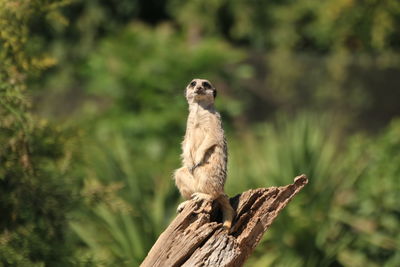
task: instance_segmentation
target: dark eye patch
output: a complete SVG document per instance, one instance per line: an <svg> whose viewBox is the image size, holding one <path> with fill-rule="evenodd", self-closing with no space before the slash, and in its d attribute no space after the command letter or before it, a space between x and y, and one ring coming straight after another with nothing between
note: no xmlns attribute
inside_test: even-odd
<svg viewBox="0 0 400 267"><path fill-rule="evenodd" d="M211 87L210 83L206 82L203 82L202 84L204 88L208 89L212 88Z"/></svg>
<svg viewBox="0 0 400 267"><path fill-rule="evenodd" d="M196 85L196 81L192 81L190 84L190 87L194 87Z"/></svg>

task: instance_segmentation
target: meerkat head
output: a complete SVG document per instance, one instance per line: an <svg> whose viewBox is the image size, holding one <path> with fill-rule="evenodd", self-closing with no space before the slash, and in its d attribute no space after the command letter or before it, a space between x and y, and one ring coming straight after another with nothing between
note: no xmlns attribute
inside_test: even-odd
<svg viewBox="0 0 400 267"><path fill-rule="evenodd" d="M216 99L217 92L213 85L207 80L203 79L193 79L188 85L186 88L185 95L189 103L197 102L198 103L202 102L207 104L210 103L214 103L215 97Z"/></svg>

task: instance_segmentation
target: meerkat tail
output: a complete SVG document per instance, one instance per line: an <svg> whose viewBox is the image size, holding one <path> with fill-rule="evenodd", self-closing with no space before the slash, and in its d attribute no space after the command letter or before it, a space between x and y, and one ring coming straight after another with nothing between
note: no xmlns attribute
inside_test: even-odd
<svg viewBox="0 0 400 267"><path fill-rule="evenodd" d="M218 196L217 200L221 207L223 216L223 227L228 230L231 228L233 219L234 219L235 213L235 212L231 205L230 204L228 196L225 194Z"/></svg>

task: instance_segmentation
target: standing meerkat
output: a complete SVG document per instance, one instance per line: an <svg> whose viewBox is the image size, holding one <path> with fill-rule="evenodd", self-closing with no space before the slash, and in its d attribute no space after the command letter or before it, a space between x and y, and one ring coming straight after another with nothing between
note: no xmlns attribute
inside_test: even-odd
<svg viewBox="0 0 400 267"><path fill-rule="evenodd" d="M183 209L188 199L192 198L198 200L202 199L215 200L220 204L223 214L223 228L230 229L234 215L234 211L229 202L228 196L224 192L224 185L226 180L227 168L227 147L220 115L215 109L214 102L216 95L216 90L209 81L202 79L193 79L186 88L185 95L189 105L189 113L186 131L184 139L182 143L182 152L181 157L183 166L174 172L174 176L175 182L181 194L186 200L178 206L178 213Z"/></svg>

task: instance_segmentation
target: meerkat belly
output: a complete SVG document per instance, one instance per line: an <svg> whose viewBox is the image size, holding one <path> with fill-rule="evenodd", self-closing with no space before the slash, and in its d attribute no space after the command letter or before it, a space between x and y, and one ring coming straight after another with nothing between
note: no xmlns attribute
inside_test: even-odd
<svg viewBox="0 0 400 267"><path fill-rule="evenodd" d="M200 166L195 170L194 175L196 179L196 191L209 194L216 197L222 193L226 179L226 162L222 147L216 146L209 150L205 156L205 160L204 164Z"/></svg>
<svg viewBox="0 0 400 267"><path fill-rule="evenodd" d="M190 139L192 140L190 150L192 158L194 159L195 156L197 151L203 142L206 136L206 132L202 128L198 127L194 129L193 130L192 135L194 136Z"/></svg>
<svg viewBox="0 0 400 267"><path fill-rule="evenodd" d="M204 140L206 135L205 136L205 131L198 127L194 127L187 132L187 137L186 142L183 153L184 165L190 167L194 165L195 158L196 152L197 151Z"/></svg>

